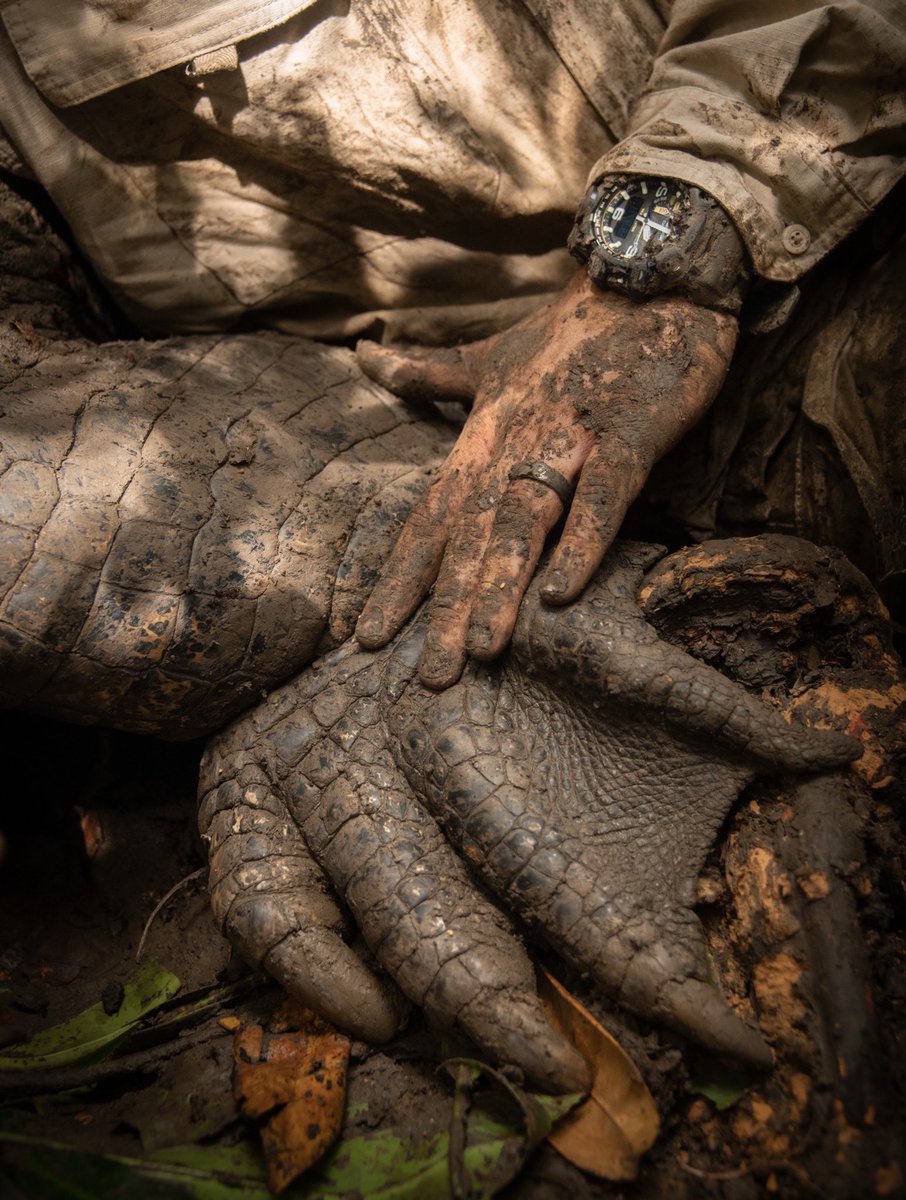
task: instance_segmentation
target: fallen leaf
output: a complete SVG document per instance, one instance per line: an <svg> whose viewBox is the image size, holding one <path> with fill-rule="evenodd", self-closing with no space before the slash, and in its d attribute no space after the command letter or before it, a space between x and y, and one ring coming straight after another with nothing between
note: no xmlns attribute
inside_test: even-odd
<svg viewBox="0 0 906 1200"><path fill-rule="evenodd" d="M747 1073L739 1068L731 1068L717 1060L708 1058L700 1065L691 1082L691 1090L707 1098L720 1112L731 1107L761 1078L753 1073Z"/></svg>
<svg viewBox="0 0 906 1200"><path fill-rule="evenodd" d="M323 1156L339 1135L344 1109L350 1041L315 1013L288 999L271 1017L266 1027L248 1022L237 1031L234 1043L234 1097L242 1113L251 1119L264 1122L260 1132L270 1188L278 1194Z"/></svg>
<svg viewBox="0 0 906 1200"><path fill-rule="evenodd" d="M232 983L224 985L207 985L165 1003L146 1022L129 1043L152 1044L170 1039L185 1027L195 1025L246 996L260 984L255 975L247 975Z"/></svg>
<svg viewBox="0 0 906 1200"><path fill-rule="evenodd" d="M610 1180L631 1180L637 1176L640 1156L654 1143L659 1131L659 1117L654 1101L634 1063L607 1030L547 972L541 968L538 977L539 993L547 1018L555 1028L570 1040L592 1067L593 1079L590 1095L558 1123L547 1138L561 1155L580 1168Z"/></svg>
<svg viewBox="0 0 906 1200"><path fill-rule="evenodd" d="M452 1058L441 1064L454 1078L454 1097L448 1144L449 1185L453 1200L470 1200L474 1197L491 1197L515 1179L536 1147L549 1135L554 1125L581 1102L581 1095L547 1096L524 1091L500 1072L478 1060L466 1058ZM488 1130L482 1121L492 1119L496 1108L501 1132L511 1127L516 1116L517 1129L501 1143L493 1144L487 1154L469 1157L469 1134ZM474 1087L483 1074L496 1084L499 1091L477 1097L486 1107L472 1114Z"/></svg>
<svg viewBox="0 0 906 1200"><path fill-rule="evenodd" d="M144 1018L167 1002L182 985L178 978L154 961L148 961L124 986L121 1004L115 1015L107 1016L102 1003L96 1004L66 1022L35 1034L29 1041L9 1047L0 1057L0 1072L41 1069L69 1066L94 1061L105 1056L130 1035Z"/></svg>

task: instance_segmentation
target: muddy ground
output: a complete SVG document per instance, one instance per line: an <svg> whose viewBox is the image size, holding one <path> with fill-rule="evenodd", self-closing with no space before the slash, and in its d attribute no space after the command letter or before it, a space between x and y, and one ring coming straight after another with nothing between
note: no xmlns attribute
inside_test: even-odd
<svg viewBox="0 0 906 1200"><path fill-rule="evenodd" d="M626 1196L629 1200L704 1196L743 1200L768 1195L853 1197L903 1195L903 1158L897 1120L906 1086L902 842L889 787L869 815L870 852L860 874L861 918L869 946L871 1006L878 1021L854 1061L832 1080L807 1042L815 1035L804 1013L812 994L775 943L797 916L783 906L782 853L771 840L791 822L789 798L763 788L746 796L700 886L701 910L726 988L746 992L744 957L726 920L728 878L776 939L770 955L748 943L764 1024L781 1050L777 1070L768 1081L728 1079L675 1038L627 1022L587 994L580 980L570 980L637 1060L659 1105L663 1132L634 1185L606 1183L582 1173L545 1145L503 1194L518 1200ZM1 1028L4 1043L61 1022L99 1001L115 1006L118 990L136 971L135 955L146 921L159 900L179 881L193 875L153 920L142 952L180 977L184 994L214 984L242 983L250 978L214 927L205 896L202 851L194 827L194 789L201 743L177 745L6 714L3 740L8 782L4 808L5 858L0 889L1 968L7 1003ZM7 1096L6 1113L28 1121L29 1134L86 1150L134 1157L166 1147L255 1136L237 1115L231 1092L232 1036L219 1022L224 1016L259 1017L280 1002L278 989L253 984L163 1049L133 1052L130 1073L109 1076L85 1066L64 1079L21 1079ZM455 1047L413 1018L407 1030L382 1051L353 1044L345 1134L392 1128L415 1146L450 1126L452 1089L437 1063ZM15 1168L0 1193L32 1200L75 1194L16 1175ZM721 1086L733 1104L720 1110ZM305 1196L304 1183L289 1194Z"/></svg>

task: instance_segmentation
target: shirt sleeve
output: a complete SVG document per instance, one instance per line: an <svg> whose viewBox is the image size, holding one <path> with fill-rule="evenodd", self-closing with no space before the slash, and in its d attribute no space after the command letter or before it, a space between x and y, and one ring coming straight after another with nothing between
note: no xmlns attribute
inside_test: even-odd
<svg viewBox="0 0 906 1200"><path fill-rule="evenodd" d="M595 164L590 181L614 172L659 175L695 184L719 200L736 224L760 276L777 281L795 281L861 222L901 177L906 164L906 4L892 0L819 4L793 0L677 0L649 81L633 113L628 134Z"/></svg>

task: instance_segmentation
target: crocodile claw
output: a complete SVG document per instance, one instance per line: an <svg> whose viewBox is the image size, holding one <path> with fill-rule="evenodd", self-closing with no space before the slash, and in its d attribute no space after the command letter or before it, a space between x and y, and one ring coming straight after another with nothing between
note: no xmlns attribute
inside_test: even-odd
<svg viewBox="0 0 906 1200"><path fill-rule="evenodd" d="M415 672L424 629L418 616L385 650L373 655L350 643L330 654L216 739L203 767L201 830L212 839L211 877L215 911L242 953L264 963L312 1003L328 995L330 1016L345 1027L386 1037L401 1010L371 972L360 987L345 945L339 971L322 948L328 931L340 947L343 922L328 885L343 898L373 955L404 993L441 1025L458 1026L498 1060L517 1064L535 1083L570 1091L588 1079L583 1062L544 1021L518 930L526 927L633 1012L668 1025L733 1060L767 1068L772 1054L758 1032L736 1015L710 980L704 938L692 905L701 865L737 795L755 774L837 767L859 755L858 743L842 735L797 728L738 684L658 636L639 608L637 597L645 569L660 552L625 543L614 550L581 601L564 609L545 608L533 587L523 604L510 652L501 663L469 666L459 684L439 694L422 687ZM245 833L248 778L262 783L275 826L270 849Z"/></svg>

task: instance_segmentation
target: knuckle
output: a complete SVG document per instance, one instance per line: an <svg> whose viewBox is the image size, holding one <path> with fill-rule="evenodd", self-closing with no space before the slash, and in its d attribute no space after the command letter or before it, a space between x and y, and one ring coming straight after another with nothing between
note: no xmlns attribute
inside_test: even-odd
<svg viewBox="0 0 906 1200"><path fill-rule="evenodd" d="M407 519L400 540L401 544L414 539L420 540L435 531L440 514L440 506L433 502L430 497L426 497L423 501L414 508Z"/></svg>
<svg viewBox="0 0 906 1200"><path fill-rule="evenodd" d="M642 460L643 455L639 446L623 433L611 431L599 445L598 452L598 457L604 461L608 467L636 468Z"/></svg>
<svg viewBox="0 0 906 1200"><path fill-rule="evenodd" d="M446 625L455 625L463 616L463 610L469 605L469 598L475 585L471 575L467 577L460 573L449 572L436 588L429 603L429 616L432 626L436 628L442 623Z"/></svg>

